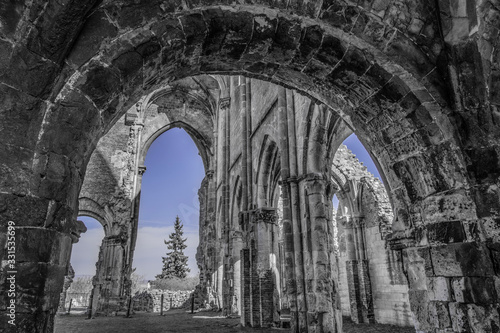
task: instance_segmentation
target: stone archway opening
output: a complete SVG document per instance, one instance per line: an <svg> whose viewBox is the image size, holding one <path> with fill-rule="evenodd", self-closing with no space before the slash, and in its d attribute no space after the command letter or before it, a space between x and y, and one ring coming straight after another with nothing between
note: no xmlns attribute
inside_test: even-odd
<svg viewBox="0 0 500 333"><path fill-rule="evenodd" d="M114 314L126 310L131 301L132 295L133 274L152 280L161 273L162 265L161 258L167 250L163 241L169 237L168 229L157 230L161 220L172 225L176 214L181 218L192 236L188 250L191 258L190 269L196 274L198 270L194 261L198 236L199 213L198 190L211 160L212 128L209 94L198 85L204 80L209 88L211 78L203 78L182 80L145 96L122 116L99 142L90 159L79 199L79 209L87 215L97 217L103 224L106 234L101 247L102 255L98 263L94 288L92 313ZM146 177L146 185L155 185L146 187L146 202L142 201L144 223L139 224L143 178L147 169L146 160L148 156L152 169L151 177ZM159 207L168 209L162 214L153 214ZM151 266L155 251L157 268ZM158 238L156 247L149 247L155 243L152 238ZM138 267L133 263L137 252L137 256ZM163 183L166 174L172 178ZM138 232L142 235L137 247ZM173 162L169 166L165 165L167 161ZM181 197L182 188L187 189ZM169 215L172 221L165 221ZM165 189L172 190L165 194Z"/></svg>
<svg viewBox="0 0 500 333"><path fill-rule="evenodd" d="M90 305L93 286L93 280L96 273L96 266L99 261L100 247L102 240L105 236L105 231L102 223L93 217L88 216L81 214L78 218L84 225L86 229L72 248L68 270L65 276L63 289L60 300L58 311L63 313L71 309L75 312L86 312Z"/></svg>
<svg viewBox="0 0 500 333"><path fill-rule="evenodd" d="M183 224L184 238L187 238L187 247L183 253L189 257L188 266L190 270L189 276L198 276L198 268L196 262L196 251L199 241L199 221L200 205L198 197L198 191L205 174L203 163L199 155L198 149L186 131L175 127L164 132L149 146L144 165L147 170L142 177L141 192L141 201L139 209L139 221L137 235L137 241L134 252L133 266L138 274L144 275L147 280L154 280L156 275L161 274L162 263L161 258L168 250L163 240L169 240L168 236L173 230L173 225L177 215Z"/></svg>
<svg viewBox="0 0 500 333"><path fill-rule="evenodd" d="M410 309L409 290L409 282L404 271L402 253L390 247L387 237L392 231L392 224L394 220L394 208L382 180L386 177L377 168L369 153L355 135L351 134L338 149L333 160L332 175L337 190L333 200L335 209L333 221L335 230L334 235L337 248L339 287L343 316L347 321L357 324L389 324L413 329L414 323Z"/></svg>

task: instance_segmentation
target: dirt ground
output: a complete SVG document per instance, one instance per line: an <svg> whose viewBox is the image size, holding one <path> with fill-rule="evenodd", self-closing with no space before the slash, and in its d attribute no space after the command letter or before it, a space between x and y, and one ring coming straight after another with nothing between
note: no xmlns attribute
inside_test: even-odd
<svg viewBox="0 0 500 333"><path fill-rule="evenodd" d="M254 332L284 332L289 333L289 329L278 329L274 328L266 329L256 329L240 327L238 318L227 318L220 316L220 313L210 312L202 312L191 314L183 310L172 310L166 312L164 316L154 313L136 313L130 318L126 318L122 315L113 317L99 317L89 320L82 314L61 315L56 317L55 329L55 333L161 333L205 333ZM413 333L416 331L412 328L404 328L388 325L357 325L344 320L344 333Z"/></svg>

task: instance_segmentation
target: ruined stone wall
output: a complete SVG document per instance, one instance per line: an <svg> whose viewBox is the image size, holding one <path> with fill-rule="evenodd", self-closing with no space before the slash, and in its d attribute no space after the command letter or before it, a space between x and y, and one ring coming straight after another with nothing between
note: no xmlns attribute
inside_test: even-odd
<svg viewBox="0 0 500 333"><path fill-rule="evenodd" d="M346 180L353 180L362 184L361 190L358 198L350 195L355 189L341 186L339 206L337 217L340 243L339 260L339 282L342 301L342 311L344 315L353 316L352 310L364 305L367 301L362 299L364 297L353 283L359 284L364 280L368 280L371 288L365 296L369 298L373 308L375 322L405 326L413 325L409 306L408 291L408 282L403 272L403 263L400 251L393 251L387 246L386 237L389 231L393 218L392 208L383 184L370 173L345 146L341 145L337 151L333 162L334 168ZM350 241L345 237L356 237L356 233L347 233L345 229L351 224L350 220L358 216L362 217L363 229L362 245L355 239ZM354 259L348 255L349 242L355 243L357 247L364 246L366 270L359 260L353 264L350 260ZM354 301L355 305L351 306Z"/></svg>
<svg viewBox="0 0 500 333"><path fill-rule="evenodd" d="M130 126L126 125L124 115L100 141L91 157L79 198L80 204L80 214L96 218L103 226L105 235L100 248L94 281L94 301L93 312L103 310L106 314L125 306L122 298L126 282L125 278L129 272L127 256L130 249L131 211L133 203L133 197L132 193L135 174L135 169L133 163L136 152L137 133L131 131Z"/></svg>
<svg viewBox="0 0 500 333"><path fill-rule="evenodd" d="M365 220L367 224L365 230L367 258L369 262L369 271L372 288L372 293L374 308L375 320L380 323L392 324L402 326L413 326L413 320L410 308L408 293L408 282L406 277L403 272L403 266L402 255L400 251L391 250L388 246L385 238L393 216L385 191L382 184L376 181L375 186L374 193L365 193L363 197L363 202L366 203ZM382 212L378 211L370 211L371 208L379 207L386 204Z"/></svg>
<svg viewBox="0 0 500 333"><path fill-rule="evenodd" d="M317 321L319 314L328 322L309 329L341 330L332 319L335 313L323 297L312 306L313 294L302 288L316 285L324 261L306 267L317 275L303 275L301 252L309 261L311 248L302 249L298 236L311 223L324 232L321 210L325 203L315 196L318 209L311 219L302 210L292 211L290 201L305 209L305 188L315 185L329 189L321 161L328 161L322 151L335 127L326 115L340 115L364 142L382 169L395 214L390 246L403 252L404 268L410 283L410 297L418 331L490 331L499 327L498 306L500 186L500 143L498 114L499 42L498 1L273 1L253 0L244 4L205 0L184 2L129 1L45 1L5 2L0 13L1 90L0 137L0 171L2 230L0 241L6 244L6 221L15 221L19 242L23 242L20 276L22 295L38 295L38 289L61 291L76 222L78 196L88 161L99 139L140 99L169 82L199 74L247 75L293 88L326 105L333 113L315 109L296 121L296 126L285 126L293 112L282 112L289 104L285 95L278 99L279 142L284 199L285 258L292 268L286 275L291 287L286 290L295 307L291 312L299 330ZM51 331L59 295L18 298L19 331ZM296 142L288 132L303 125L307 129L299 134L308 143ZM449 287L445 294L435 294L433 286ZM40 253L40 245L30 239L44 240L44 253ZM308 156L296 163L289 163L302 153ZM23 277L37 275L36 284ZM325 257L322 245L313 250ZM210 200L214 200L216 186L212 187ZM211 220L219 224L213 208ZM334 289L328 283L325 295Z"/></svg>
<svg viewBox="0 0 500 333"><path fill-rule="evenodd" d="M129 292L130 284L129 276L132 268L133 253L137 235L141 182L147 150L155 138L165 131L173 127L182 127L190 134L200 150L205 167L210 168L211 159L212 129L210 92L202 91L203 97L199 96L200 87L192 80L182 80L176 84L168 86L156 92L133 107L124 115L119 120L99 142L89 162L86 175L79 198L81 214L96 217L103 225L106 234L101 246L94 284L94 312L104 310L109 313L125 306L126 298ZM189 108L190 112L186 114L185 109ZM207 78L209 89L211 81Z"/></svg>

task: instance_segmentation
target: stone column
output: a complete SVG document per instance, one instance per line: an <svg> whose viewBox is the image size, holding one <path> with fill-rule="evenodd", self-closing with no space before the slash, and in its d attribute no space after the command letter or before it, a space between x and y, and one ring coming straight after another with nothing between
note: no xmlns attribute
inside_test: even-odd
<svg viewBox="0 0 500 333"><path fill-rule="evenodd" d="M230 117L231 101L230 97L219 98L219 116L221 120L221 126L219 140L221 142L222 156L221 186L219 198L222 202L219 226L221 229L221 238L219 241L219 253L220 259L218 270L218 294L223 312L226 316L231 310L231 289L228 282L232 277L232 272L229 261L230 257L229 248L230 239L229 212L229 188L230 144Z"/></svg>
<svg viewBox="0 0 500 333"><path fill-rule="evenodd" d="M356 239L354 229L353 220L348 217L344 217L343 224L345 234L346 250L346 269L349 299L350 306L351 320L356 323L362 323L361 302L361 298L359 290L358 260L358 255L356 247Z"/></svg>
<svg viewBox="0 0 500 333"><path fill-rule="evenodd" d="M344 225L345 229L347 252L346 269L348 284L351 313L351 319L356 323L375 323L371 285L371 281L369 271L369 264L365 252L364 221L362 217L350 217L348 222Z"/></svg>
<svg viewBox="0 0 500 333"><path fill-rule="evenodd" d="M291 327L292 331L307 332L307 319L306 317L307 307L305 299L303 255L302 250L300 215L299 192L296 175L297 175L298 164L296 148L295 129L295 122L292 98L293 94L282 87L278 87L278 109L279 143L281 162L281 167L283 210L283 225L285 256L285 288L289 302L289 306L291 315Z"/></svg>
<svg viewBox="0 0 500 333"><path fill-rule="evenodd" d="M338 301L336 282L333 274L336 270L331 267L331 263L336 261L332 258L335 254L330 250L331 230L328 226L328 199L326 193L327 182L320 175L312 174L301 177L300 185L304 195L302 204L305 218L303 225L308 226L304 238L307 243L304 256L308 262L309 269L306 275L308 320L308 332L341 332L342 328L340 305Z"/></svg>
<svg viewBox="0 0 500 333"><path fill-rule="evenodd" d="M72 245L84 228L74 217L73 208L58 201L39 198L27 195L21 196L2 193L0 197L0 259L2 263L0 271L0 316L0 331L21 333L44 332L52 332L54 319L58 306L70 258Z"/></svg>
<svg viewBox="0 0 500 333"><path fill-rule="evenodd" d="M142 165L137 168L137 172L135 181L136 183L134 187L135 189L134 194L132 211L131 213L132 227L130 240L129 265L132 266L133 259L137 238L137 234L139 215L140 201L142 184L142 180L143 176L146 171L146 166Z"/></svg>
<svg viewBox="0 0 500 333"><path fill-rule="evenodd" d="M60 296L59 306L58 311L60 312L64 312L66 311L65 304L67 296L67 291L70 287L72 283L75 276L75 273L71 265L72 264L69 264L67 273L64 278L64 281L63 290Z"/></svg>
<svg viewBox="0 0 500 333"><path fill-rule="evenodd" d="M277 218L275 209L271 208L262 208L253 211L252 218L252 233L254 241L251 251L253 251L252 262L253 266L252 283L252 303L254 307L252 311L254 315L252 327L271 327L273 323L274 301L273 296L276 283L273 271L272 263L270 257L274 249L273 238L274 229Z"/></svg>
<svg viewBox="0 0 500 333"><path fill-rule="evenodd" d="M241 274L240 278L241 284L241 319L240 324L247 327L252 325L252 321L251 310L252 309L251 302L252 298L251 297L251 263L250 248L245 248L241 250Z"/></svg>
<svg viewBox="0 0 500 333"><path fill-rule="evenodd" d="M93 301L97 306L92 309L93 313L101 312L106 315L112 314L122 309L124 305L124 266L125 244L127 237L114 234L113 236L107 236L103 239L99 255L99 260L96 265L97 269L93 295Z"/></svg>
<svg viewBox="0 0 500 333"><path fill-rule="evenodd" d="M274 247L274 241L272 237L276 220L276 212L274 208L262 208L249 212L241 212L240 217L245 225L248 225L247 238L247 247L241 250L241 285L242 311L241 322L243 326L260 327L271 327L273 323L275 286L276 286L274 270L275 261L270 260Z"/></svg>
<svg viewBox="0 0 500 333"><path fill-rule="evenodd" d="M243 243L242 236L241 232L231 231L231 237L233 246L232 247L232 268L233 272L231 282L232 287L231 302L231 314L238 315L242 315L241 306L242 306L241 301L241 252L243 247Z"/></svg>

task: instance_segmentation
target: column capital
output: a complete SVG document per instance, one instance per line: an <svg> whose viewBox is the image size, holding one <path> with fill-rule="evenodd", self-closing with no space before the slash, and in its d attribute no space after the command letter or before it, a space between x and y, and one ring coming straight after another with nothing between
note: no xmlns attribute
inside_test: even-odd
<svg viewBox="0 0 500 333"><path fill-rule="evenodd" d="M230 97L219 98L219 109L222 109L229 108L231 99Z"/></svg>
<svg viewBox="0 0 500 333"><path fill-rule="evenodd" d="M319 181L323 181L324 182L328 181L323 174L319 173L308 173L298 176L297 178L299 182Z"/></svg>
<svg viewBox="0 0 500 333"><path fill-rule="evenodd" d="M365 220L363 216L353 216L355 217L351 217L352 222L355 227L357 227L364 226L365 222Z"/></svg>
<svg viewBox="0 0 500 333"><path fill-rule="evenodd" d="M271 224L275 224L277 220L277 213L275 208L264 207L253 210L251 213L252 215L251 221L255 223L262 222Z"/></svg>

